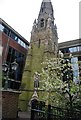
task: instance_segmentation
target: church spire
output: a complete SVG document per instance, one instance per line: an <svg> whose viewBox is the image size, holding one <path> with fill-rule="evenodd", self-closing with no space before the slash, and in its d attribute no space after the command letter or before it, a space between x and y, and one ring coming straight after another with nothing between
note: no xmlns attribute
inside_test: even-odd
<svg viewBox="0 0 81 120"><path fill-rule="evenodd" d="M31 33L30 48L28 51L25 67L25 68L22 79L22 85L26 85L24 87L24 89L35 89L35 86L34 85L36 81L39 85L37 86L40 86L40 80L38 75L36 76L35 77L36 70L38 74L39 73L41 72L41 68L44 67L41 63L45 62L46 57L48 59L53 58L57 56L58 46L58 40L57 31L57 27L54 23L53 9L52 4L50 0L43 0L41 6L39 14L38 19L34 21ZM24 100L24 102L22 102L21 111L23 108L24 112L27 108L27 106L25 104L29 105L27 103L28 100L30 102L32 97L32 93L26 91L22 93L19 99L20 100ZM39 91L39 100L41 100L40 97L41 99L41 94Z"/></svg>
<svg viewBox="0 0 81 120"><path fill-rule="evenodd" d="M51 0L44 0L41 2L51 2Z"/></svg>
<svg viewBox="0 0 81 120"><path fill-rule="evenodd" d="M52 0L43 0L41 6L38 18L38 28L43 27L43 24L45 28L46 26L47 23L46 22L48 21L49 15L52 23L52 27L54 23L54 17L53 13L54 15L53 7L51 1Z"/></svg>

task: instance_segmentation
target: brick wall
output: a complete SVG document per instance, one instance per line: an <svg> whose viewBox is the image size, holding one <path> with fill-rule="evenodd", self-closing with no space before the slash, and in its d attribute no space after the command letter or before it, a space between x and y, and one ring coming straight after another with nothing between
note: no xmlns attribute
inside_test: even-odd
<svg viewBox="0 0 81 120"><path fill-rule="evenodd" d="M0 120L2 119L2 92L0 90Z"/></svg>
<svg viewBox="0 0 81 120"><path fill-rule="evenodd" d="M17 118L18 108L18 102L19 94L21 93L14 91L10 91L4 90L6 91L2 91L2 118Z"/></svg>

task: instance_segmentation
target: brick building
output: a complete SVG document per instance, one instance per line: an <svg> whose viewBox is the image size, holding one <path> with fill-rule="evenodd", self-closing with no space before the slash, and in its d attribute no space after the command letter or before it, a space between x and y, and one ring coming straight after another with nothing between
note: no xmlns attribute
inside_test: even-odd
<svg viewBox="0 0 81 120"><path fill-rule="evenodd" d="M3 20L1 18L0 20L0 32L1 36L0 41L2 48L2 64L7 63L9 66L10 68L10 64L16 59L17 64L18 62L18 67L17 71L13 73L14 72L10 71L8 82L10 82L10 88L15 89L19 89L21 83L22 75L24 67L27 54L29 43L28 41L17 32ZM5 81L6 77L5 79L5 74L4 74L2 87L4 87Z"/></svg>
<svg viewBox="0 0 81 120"><path fill-rule="evenodd" d="M0 73L0 77L2 76L2 84L1 84L3 89L0 92L1 98L3 99L0 99L0 114L2 114L2 119L7 119L12 118L14 119L18 117L18 101L20 92L18 92L19 89L21 84L22 76L24 67L27 54L28 50L29 42L17 32L3 20L1 18L0 21L0 63L2 63L2 65L8 65L8 69L7 72L2 72L2 75ZM15 71L11 69L12 65L12 64L16 59L16 62L18 66L16 70ZM5 87L6 85L6 89Z"/></svg>

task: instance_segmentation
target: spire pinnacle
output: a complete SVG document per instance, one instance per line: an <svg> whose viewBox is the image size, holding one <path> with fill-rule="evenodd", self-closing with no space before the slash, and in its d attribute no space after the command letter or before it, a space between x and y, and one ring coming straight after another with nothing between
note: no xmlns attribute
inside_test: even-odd
<svg viewBox="0 0 81 120"><path fill-rule="evenodd" d="M51 0L43 0L43 2L51 2Z"/></svg>
<svg viewBox="0 0 81 120"><path fill-rule="evenodd" d="M54 24L54 16L53 12L54 14L53 7L51 1L52 0L43 0L41 6L38 18L38 25L37 25L40 29L40 25L41 26L45 27L46 25L46 21L48 21L48 26L52 24L53 22ZM49 18L49 19L48 20L48 18ZM50 19L51 19L51 20L50 21Z"/></svg>
<svg viewBox="0 0 81 120"><path fill-rule="evenodd" d="M50 14L52 18L54 18L53 15L53 7L51 1L52 0L43 0L41 6L39 14L39 17L43 16L41 15L48 14L49 15Z"/></svg>

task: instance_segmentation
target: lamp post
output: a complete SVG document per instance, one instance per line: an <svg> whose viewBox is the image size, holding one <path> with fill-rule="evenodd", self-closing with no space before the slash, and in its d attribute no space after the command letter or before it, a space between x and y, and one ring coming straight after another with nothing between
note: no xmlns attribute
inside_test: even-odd
<svg viewBox="0 0 81 120"><path fill-rule="evenodd" d="M20 92L15 90L10 90L13 89L12 87L13 83L11 83L10 76L8 76L13 74L11 73L13 73L17 70L18 64L17 62L16 64L16 59L14 62L9 64L9 65L5 63L6 64L2 64L2 69L4 74L5 72L6 78L5 83L3 87L5 88L3 89L2 90L2 118L5 119L13 119L11 118L16 119L18 116L18 102L19 96L21 93ZM10 87L11 89L9 89Z"/></svg>
<svg viewBox="0 0 81 120"><path fill-rule="evenodd" d="M6 72L6 79L4 87L4 89L6 89L10 88L10 86L8 82L10 70L15 71L16 71L18 67L18 62L17 64L16 59L12 64L11 62L8 66L5 62L5 64L2 64L2 70L5 74Z"/></svg>

